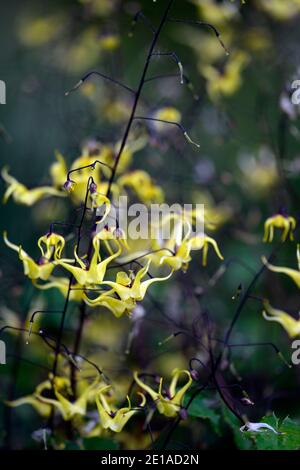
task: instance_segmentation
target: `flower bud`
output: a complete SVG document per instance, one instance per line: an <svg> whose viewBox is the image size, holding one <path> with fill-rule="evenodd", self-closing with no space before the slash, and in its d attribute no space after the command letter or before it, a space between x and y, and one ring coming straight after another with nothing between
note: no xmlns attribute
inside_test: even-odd
<svg viewBox="0 0 300 470"><path fill-rule="evenodd" d="M188 419L188 413L186 409L185 408L181 408L179 412L179 415L182 420L184 420Z"/></svg>
<svg viewBox="0 0 300 470"><path fill-rule="evenodd" d="M242 404L246 406L250 406L254 405L254 402L252 401L251 400L249 397L242 397L244 398L240 398L242 399L240 400Z"/></svg>
<svg viewBox="0 0 300 470"><path fill-rule="evenodd" d="M73 191L75 186L75 182L71 180L68 179L64 184L62 188L68 192L72 192Z"/></svg>
<svg viewBox="0 0 300 470"><path fill-rule="evenodd" d="M38 261L37 264L39 265L43 265L47 263L48 263L48 259L44 256L41 256Z"/></svg>
<svg viewBox="0 0 300 470"><path fill-rule="evenodd" d="M194 368L190 373L192 378L194 381L198 381L199 379L199 375L198 370L197 372Z"/></svg>
<svg viewBox="0 0 300 470"><path fill-rule="evenodd" d="M97 185L93 182L92 182L89 187L89 190L91 194L93 194L97 192Z"/></svg>

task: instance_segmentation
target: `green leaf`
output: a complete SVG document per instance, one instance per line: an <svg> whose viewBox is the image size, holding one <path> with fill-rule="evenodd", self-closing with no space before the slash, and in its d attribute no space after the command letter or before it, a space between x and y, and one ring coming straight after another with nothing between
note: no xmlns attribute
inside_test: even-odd
<svg viewBox="0 0 300 470"><path fill-rule="evenodd" d="M200 418L209 420L215 432L220 435L220 417L216 411L212 408L208 400L199 395L199 396L195 398L191 404L188 409L188 415L192 417ZM184 406L186 406L190 397L187 393L184 399Z"/></svg>
<svg viewBox="0 0 300 470"><path fill-rule="evenodd" d="M277 435L271 432L265 432L257 434L256 441L257 449L262 450L296 450L300 448L300 424L287 417L279 424L279 420L273 413L273 416L263 417L262 422L268 423L282 434Z"/></svg>
<svg viewBox="0 0 300 470"><path fill-rule="evenodd" d="M229 426L233 434L234 439L236 446L240 449L245 450L249 450L254 448L254 444L252 436L249 436L250 433L243 433L240 431L241 423L225 405L222 405L222 412L225 423Z"/></svg>
<svg viewBox="0 0 300 470"><path fill-rule="evenodd" d="M92 438L87 438L83 439L83 446L84 450L118 450L119 447L117 442L111 439L107 438L104 438L94 437Z"/></svg>

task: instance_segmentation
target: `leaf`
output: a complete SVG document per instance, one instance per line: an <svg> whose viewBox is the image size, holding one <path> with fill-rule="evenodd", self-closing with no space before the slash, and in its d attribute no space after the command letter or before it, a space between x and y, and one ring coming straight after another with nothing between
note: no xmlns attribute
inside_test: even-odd
<svg viewBox="0 0 300 470"><path fill-rule="evenodd" d="M254 448L254 443L252 438L247 434L251 433L242 433L240 430L241 424L239 420L229 410L225 405L222 405L222 412L225 423L229 426L233 434L234 439L236 446L240 449L245 450L249 450Z"/></svg>
<svg viewBox="0 0 300 470"><path fill-rule="evenodd" d="M300 448L300 424L294 421L287 416L279 426L279 419L273 414L272 416L264 417L261 422L266 422L272 426L282 434L277 435L271 432L266 432L257 434L256 441L257 449L262 450L296 450Z"/></svg>
<svg viewBox="0 0 300 470"><path fill-rule="evenodd" d="M119 447L117 442L111 439L107 438L91 437L93 438L87 438L83 439L83 446L84 450L118 450Z"/></svg>
<svg viewBox="0 0 300 470"><path fill-rule="evenodd" d="M191 404L188 408L188 415L192 417L200 418L209 420L215 432L220 435L220 417L215 410L211 408L208 400L200 395L194 399ZM187 393L184 400L184 406L186 406L190 397Z"/></svg>

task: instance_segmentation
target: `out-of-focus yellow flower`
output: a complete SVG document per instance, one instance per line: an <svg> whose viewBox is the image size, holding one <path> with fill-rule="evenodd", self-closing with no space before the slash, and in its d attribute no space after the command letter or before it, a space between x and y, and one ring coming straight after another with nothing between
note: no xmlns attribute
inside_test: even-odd
<svg viewBox="0 0 300 470"><path fill-rule="evenodd" d="M281 310L273 308L268 301L264 301L263 305L264 305L263 317L267 320L276 322L282 325L282 326L286 331L291 338L293 338L300 335L300 318L296 319L291 316L287 313Z"/></svg>
<svg viewBox="0 0 300 470"><path fill-rule="evenodd" d="M222 227L232 216L233 210L226 201L217 205L210 194L206 192L193 192L193 201L197 204L202 204L204 213L203 215L202 209L198 210L197 207L192 209L190 222L195 224L197 220L203 220L204 228L211 231L215 231Z"/></svg>
<svg viewBox="0 0 300 470"><path fill-rule="evenodd" d="M58 62L63 69L73 74L83 73L96 63L100 56L101 48L99 41L99 32L97 27L92 26L85 29L80 35L75 38L72 38L72 42L66 47L61 48L58 58Z"/></svg>
<svg viewBox="0 0 300 470"><path fill-rule="evenodd" d="M159 109L153 114L153 118L155 119L172 122L180 123L181 121L181 113L175 108L170 106L168 107L164 107ZM158 131L165 132L169 130L169 126L161 122L153 122L152 124L154 128Z"/></svg>
<svg viewBox="0 0 300 470"><path fill-rule="evenodd" d="M210 65L206 65L200 66L200 71L207 81L207 90L209 95L212 100L218 99L222 96L231 96L239 89L242 83L242 72L248 63L249 59L246 53L242 51L235 51L229 58L221 71Z"/></svg>
<svg viewBox="0 0 300 470"><path fill-rule="evenodd" d="M108 34L103 36L99 39L100 46L102 50L109 51L113 51L120 46L120 38L118 35L114 34Z"/></svg>
<svg viewBox="0 0 300 470"><path fill-rule="evenodd" d="M6 401L5 404L11 407L16 407L24 405L31 405L35 409L37 413L46 418L50 416L51 410L51 405L45 403L39 399L40 394L46 389L51 389L51 383L48 379L37 386L33 394L32 395L28 395L12 401Z"/></svg>
<svg viewBox="0 0 300 470"><path fill-rule="evenodd" d="M258 27L250 28L243 33L242 40L246 47L252 51L256 52L256 53L264 51L272 47L272 42L267 30Z"/></svg>
<svg viewBox="0 0 300 470"><path fill-rule="evenodd" d="M86 81L81 85L80 90L80 92L86 97L91 99L92 102L95 98L95 94L98 90L98 88L95 82L92 82Z"/></svg>
<svg viewBox="0 0 300 470"><path fill-rule="evenodd" d="M174 39L192 48L197 57L199 66L203 64L212 64L224 58L224 49L211 31L207 30L207 31L194 28L190 26L182 26L180 35L177 30L177 32L173 34ZM222 28L222 41L229 50L233 39L233 30L229 28Z"/></svg>
<svg viewBox="0 0 300 470"><path fill-rule="evenodd" d="M57 262L52 262L43 256L40 259L37 263L23 250L21 246L18 246L10 242L7 237L7 233L4 231L4 241L7 246L19 254L19 259L23 262L24 274L31 279L37 279L48 280Z"/></svg>
<svg viewBox="0 0 300 470"><path fill-rule="evenodd" d="M106 386L101 389L96 397L96 402L99 414L100 420L100 426L104 428L118 433L122 431L124 427L131 418L136 414L138 410L133 410L131 404L129 396L127 396L128 406L118 409L107 402L106 391L110 390L111 386ZM145 403L144 396L140 407L143 407Z"/></svg>
<svg viewBox="0 0 300 470"><path fill-rule="evenodd" d="M135 153L144 148L148 141L148 137L147 137L146 133L139 135L133 135L131 139L130 139L125 147L122 152L121 158L119 162L117 170L117 174L123 174L132 162L133 157ZM121 142L119 140L113 147L113 152L114 158L118 154Z"/></svg>
<svg viewBox="0 0 300 470"><path fill-rule="evenodd" d="M29 47L39 47L44 45L51 41L60 35L66 25L67 19L64 14L58 13L60 14L54 13L56 14L43 14L43 16L32 18L26 18L21 21L18 31L18 35L21 42L25 45Z"/></svg>
<svg viewBox="0 0 300 470"><path fill-rule="evenodd" d="M242 171L243 175L242 183L245 187L247 191L251 191L251 195L254 197L260 197L269 191L273 187L275 186L278 181L278 173L275 158L268 148L264 146L260 148L257 159L251 155L242 155L239 160L239 165Z"/></svg>
<svg viewBox="0 0 300 470"><path fill-rule="evenodd" d="M33 281L34 286L39 289L43 290L47 290L53 288L57 288L66 299L69 287L69 279L65 277L59 277L49 276L49 282L43 284L39 284L35 281ZM83 288L80 284L76 283L72 285L71 290L69 296L69 300L78 302L82 301L84 297L83 292L84 292Z"/></svg>
<svg viewBox="0 0 300 470"><path fill-rule="evenodd" d="M77 171L72 174L72 180L74 180L75 184L70 194L71 198L76 205L84 201L86 195L88 178L92 175L95 184L99 187L101 180L101 165L99 165L94 171L91 166L89 167L87 166L91 165L98 159L103 161L101 152L98 156L90 155L85 154L73 161L71 166L70 171L83 167L88 167L81 170ZM64 179L66 181L66 173ZM106 157L106 151L105 154Z"/></svg>
<svg viewBox="0 0 300 470"><path fill-rule="evenodd" d="M297 252L298 270L286 267L275 266L269 263L265 257L262 258L263 263L266 265L269 270L273 272L285 274L291 278L300 290L300 245L298 245L297 248Z"/></svg>
<svg viewBox="0 0 300 470"><path fill-rule="evenodd" d="M101 222L106 218L110 211L111 207L111 203L109 199L103 194L97 191L96 191L91 192L90 190L90 196L92 204L91 203L91 208L93 209L97 209L103 207L101 206L105 206L105 210L103 216L102 214L101 219L96 222L98 224Z"/></svg>
<svg viewBox="0 0 300 470"><path fill-rule="evenodd" d="M38 201L47 197L52 196L64 197L66 195L61 191L57 190L57 189L50 186L40 187L32 189L28 189L26 186L19 182L13 177L8 173L8 167L3 167L1 174L3 179L8 185L5 193L3 197L3 202L6 203L11 195L16 203L21 204L28 206L32 206L34 204Z"/></svg>
<svg viewBox="0 0 300 470"><path fill-rule="evenodd" d="M264 229L264 233L263 242L272 242L274 235L274 228L282 229L282 233L281 240L282 242L286 241L286 240L289 235L290 241L294 239L293 235L293 231L296 227L296 222L295 218L282 213L278 213L268 218L265 222Z"/></svg>
<svg viewBox="0 0 300 470"><path fill-rule="evenodd" d="M159 387L157 392L150 387L150 386L146 384L138 377L138 373L134 371L134 378L136 382L142 389L148 393L155 403L159 413L164 415L168 417L175 417L181 409L184 395L190 387L192 383L192 379L189 371L185 370L174 369L172 373L172 380L168 389L166 395L163 390L163 378L160 379ZM177 383L179 378L183 373L188 377L188 381L183 387L176 391Z"/></svg>
<svg viewBox="0 0 300 470"><path fill-rule="evenodd" d="M284 21L288 20L292 18L300 13L300 1L298 0L256 0L256 3L259 8L263 10L271 16L277 20Z"/></svg>
<svg viewBox="0 0 300 470"><path fill-rule="evenodd" d="M65 160L63 156L58 150L55 154L56 160L50 167L50 174L52 181L53 185L58 189L62 188L64 183L65 183L67 172L67 166Z"/></svg>
<svg viewBox="0 0 300 470"><path fill-rule="evenodd" d="M7 404L14 407L26 404L32 405L38 412L44 416L49 416L53 405L57 411L58 410L64 420L69 421L78 415L85 416L86 414L87 406L89 402L95 401L96 396L99 392L99 388L104 387L98 376L91 385L86 381L82 381L79 388L79 398L73 402L70 398L72 397L70 382L68 378L58 376L53 379L52 375L50 374L49 380L42 383L37 387L33 395L24 397L8 403ZM56 399L48 398L42 394L43 392L52 389L52 382Z"/></svg>
<svg viewBox="0 0 300 470"><path fill-rule="evenodd" d="M56 399L47 398L40 394L36 397L42 402L54 406L59 412L64 420L68 421L78 415L85 416L87 408L88 402L94 401L99 391L99 387L103 387L98 376L93 383L89 385L86 382L78 398L74 402L69 398L72 396L70 386L70 382L66 379L61 380L61 377L54 377L54 391Z"/></svg>
<svg viewBox="0 0 300 470"><path fill-rule="evenodd" d="M150 176L147 172L140 170L136 170L129 173L125 174L118 179L118 183L122 187L129 187L135 192L137 196L143 203L147 204L156 202L159 203L163 202L164 198L163 190L155 184Z"/></svg>
<svg viewBox="0 0 300 470"><path fill-rule="evenodd" d="M103 104L102 111L103 113L110 123L117 124L123 122L127 119L128 119L129 111L128 103L119 99L116 99L116 97L111 97Z"/></svg>
<svg viewBox="0 0 300 470"><path fill-rule="evenodd" d="M194 4L198 7L199 15L200 19L219 26L228 23L238 14L238 4L222 3L222 4L215 0L192 0Z"/></svg>
<svg viewBox="0 0 300 470"><path fill-rule="evenodd" d="M115 0L79 0L81 4L86 5L89 9L93 16L94 15L102 17L106 17L112 13L116 5L116 4Z"/></svg>

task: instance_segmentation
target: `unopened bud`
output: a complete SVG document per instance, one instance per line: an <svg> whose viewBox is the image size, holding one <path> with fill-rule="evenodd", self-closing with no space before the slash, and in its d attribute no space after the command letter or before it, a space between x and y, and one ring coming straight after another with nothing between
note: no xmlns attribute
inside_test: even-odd
<svg viewBox="0 0 300 470"><path fill-rule="evenodd" d="M185 408L181 408L179 412L179 415L182 420L184 420L188 419L188 413L186 409Z"/></svg>
<svg viewBox="0 0 300 470"><path fill-rule="evenodd" d="M122 228L115 228L113 232L113 236L114 234L115 238L120 239L124 238L124 232L120 229Z"/></svg>
<svg viewBox="0 0 300 470"><path fill-rule="evenodd" d="M71 180L68 179L64 184L62 188L68 192L72 192L73 191L75 186L75 182Z"/></svg>
<svg viewBox="0 0 300 470"><path fill-rule="evenodd" d="M37 264L39 265L43 265L47 263L48 263L48 259L44 256L41 256L38 261Z"/></svg>
<svg viewBox="0 0 300 470"><path fill-rule="evenodd" d="M194 368L190 373L192 378L194 381L198 381L199 379L199 375L198 370L197 372Z"/></svg>
<svg viewBox="0 0 300 470"><path fill-rule="evenodd" d="M89 187L89 190L91 194L93 194L97 192L97 185L93 182L92 182Z"/></svg>

